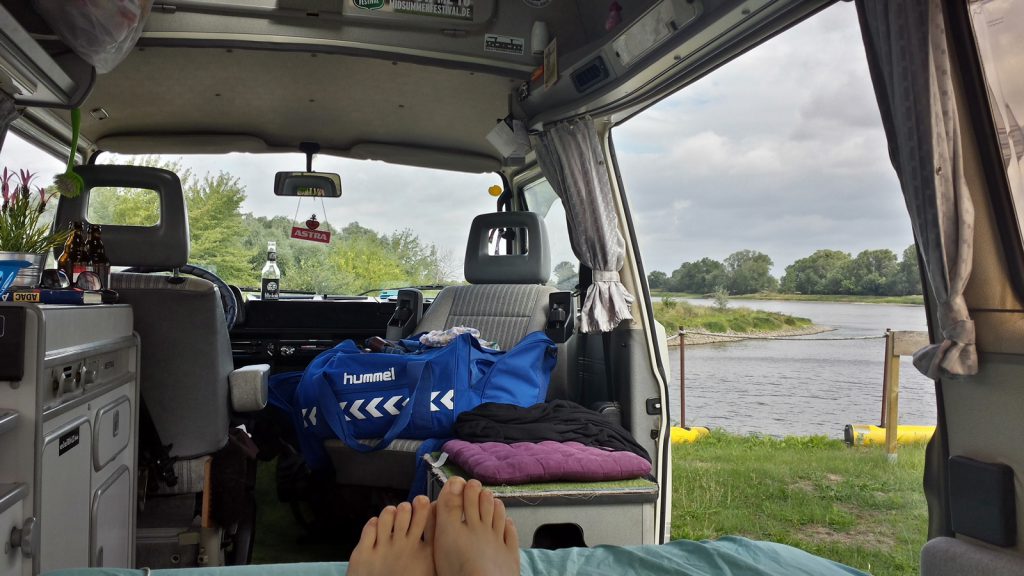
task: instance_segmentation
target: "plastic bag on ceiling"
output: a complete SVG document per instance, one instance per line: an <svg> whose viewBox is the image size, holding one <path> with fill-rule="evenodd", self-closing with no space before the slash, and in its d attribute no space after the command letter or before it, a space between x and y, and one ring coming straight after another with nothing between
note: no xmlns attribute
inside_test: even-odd
<svg viewBox="0 0 1024 576"><path fill-rule="evenodd" d="M47 21L61 40L80 56L95 67L98 73L105 73L114 69L128 54L135 45L141 34L152 5L152 0L34 0L33 4L38 13Z"/></svg>

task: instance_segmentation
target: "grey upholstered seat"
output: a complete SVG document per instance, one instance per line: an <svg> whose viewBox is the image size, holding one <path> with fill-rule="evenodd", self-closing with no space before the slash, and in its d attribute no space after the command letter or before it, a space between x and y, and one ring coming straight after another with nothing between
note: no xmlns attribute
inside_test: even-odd
<svg viewBox="0 0 1024 576"><path fill-rule="evenodd" d="M112 274L111 285L119 292L120 302L133 305L134 329L141 339L140 385L141 395L163 444L171 444L170 456L187 459L214 453L227 443L230 409L227 377L233 367L229 337L218 290L207 280L142 274ZM87 221L89 196L93 187L128 187L154 190L159 196L159 224L149 227L104 225L103 236L107 255L113 265L178 268L186 264L189 256L189 237L187 215L180 181L174 173L162 169L140 166L91 165L76 169L87 185L79 198L61 198L58 210L58 222Z"/></svg>
<svg viewBox="0 0 1024 576"><path fill-rule="evenodd" d="M496 342L503 349L509 349L530 332L544 329L547 321L548 295L557 289L545 285L550 275L550 259L544 222L537 214L530 212L504 212L477 216L471 226L463 273L470 284L448 287L440 292L422 318L415 331L420 332L466 326L477 328L485 340ZM353 451L340 440L329 440L324 444L334 464L336 480L342 484L392 488L404 490L409 488L415 472L415 453L422 442L411 440L397 440L381 451L365 454ZM526 252L514 255L492 255L488 253L490 231L505 228L517 229L517 240L521 241L523 230L526 235Z"/></svg>

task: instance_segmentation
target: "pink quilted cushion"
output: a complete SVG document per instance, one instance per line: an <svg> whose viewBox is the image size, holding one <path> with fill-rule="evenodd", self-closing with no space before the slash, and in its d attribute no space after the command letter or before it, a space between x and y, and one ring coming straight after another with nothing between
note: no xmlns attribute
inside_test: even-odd
<svg viewBox="0 0 1024 576"><path fill-rule="evenodd" d="M472 443L461 440L450 440L442 447L452 461L473 477L488 485L513 485L542 482L565 481L606 481L630 479L646 476L651 472L651 464L639 455L623 451L611 451L574 442L543 441L538 443L525 442L508 444L494 442Z"/></svg>

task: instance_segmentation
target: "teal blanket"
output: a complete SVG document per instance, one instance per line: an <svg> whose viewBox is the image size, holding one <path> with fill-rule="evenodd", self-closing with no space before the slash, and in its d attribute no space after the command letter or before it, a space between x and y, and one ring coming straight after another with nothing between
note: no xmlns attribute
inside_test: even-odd
<svg viewBox="0 0 1024 576"><path fill-rule="evenodd" d="M591 548L576 548L551 551L531 549L521 551L522 576L557 576L579 574L594 576L651 575L711 576L867 576L863 572L785 545L751 540L739 537L724 537L714 541L676 540L663 545L624 547L602 546ZM296 564L260 565L213 568L193 568L153 571L151 576L343 576L347 570L346 563L303 563ZM127 569L95 568L47 572L45 576L144 576L144 571Z"/></svg>

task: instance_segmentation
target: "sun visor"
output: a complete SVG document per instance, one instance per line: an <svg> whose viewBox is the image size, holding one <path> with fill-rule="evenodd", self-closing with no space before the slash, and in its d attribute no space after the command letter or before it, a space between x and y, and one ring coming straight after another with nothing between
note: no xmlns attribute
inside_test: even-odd
<svg viewBox="0 0 1024 576"><path fill-rule="evenodd" d="M357 144L344 155L355 159L378 160L390 163L445 170L475 173L490 173L497 172L501 167L500 161L493 157L474 154L424 148L375 143Z"/></svg>
<svg viewBox="0 0 1024 576"><path fill-rule="evenodd" d="M232 152L260 153L269 151L269 147L262 139L248 135L219 134L215 135L190 134L170 135L143 135L117 135L100 138L95 142L98 148L105 151L123 154L220 154Z"/></svg>

